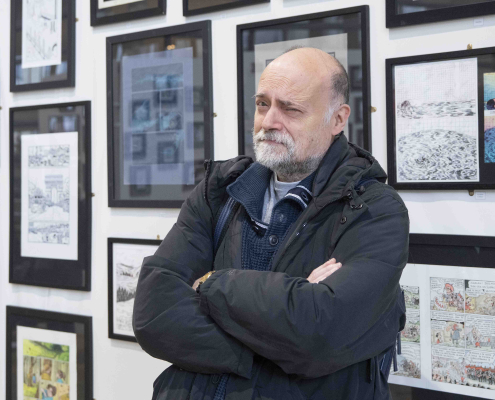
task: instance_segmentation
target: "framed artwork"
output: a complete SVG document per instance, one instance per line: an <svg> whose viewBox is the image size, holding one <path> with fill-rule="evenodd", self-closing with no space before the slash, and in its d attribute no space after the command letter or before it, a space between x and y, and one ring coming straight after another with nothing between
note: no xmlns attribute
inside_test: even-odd
<svg viewBox="0 0 495 400"><path fill-rule="evenodd" d="M109 207L149 207L154 208L179 207L204 176L203 164L205 159L213 158L211 51L211 21L204 21L178 26L107 38L107 106Z"/></svg>
<svg viewBox="0 0 495 400"><path fill-rule="evenodd" d="M10 261L9 282L14 283L56 288L90 291L91 285L91 102L83 102L45 105L10 109Z"/></svg>
<svg viewBox="0 0 495 400"><path fill-rule="evenodd" d="M406 325L401 333L402 351L398 356L398 372L391 371L389 380L392 397L396 400L430 400L444 398L457 400L482 399L492 399L495 386L495 276L495 237L410 234L409 261L404 270L400 282L406 299Z"/></svg>
<svg viewBox="0 0 495 400"><path fill-rule="evenodd" d="M269 3L271 0L183 0L183 16L190 16L229 9L251 5L263 3Z"/></svg>
<svg viewBox="0 0 495 400"><path fill-rule="evenodd" d="M447 0L443 1L421 0L386 0L386 27L391 28L412 25L444 21L462 18L468 18L487 15L495 13L495 0Z"/></svg>
<svg viewBox="0 0 495 400"><path fill-rule="evenodd" d="M239 153L254 157L252 134L254 123L255 104L254 97L261 74L267 65L274 59L295 46L312 47L318 48L332 55L345 67L350 79L350 104L352 112L348 122L354 125L356 133L360 128L363 133L362 137L350 136L348 126L343 130L350 141L366 149L371 151L370 72L369 43L369 6L359 6L350 8L241 25L237 26L238 103L238 141ZM354 107L356 97L362 99L362 109L359 116Z"/></svg>
<svg viewBox="0 0 495 400"><path fill-rule="evenodd" d="M392 59L386 59L388 163L389 184L400 190L417 190L495 189L495 112L492 106L495 102L495 48L480 49Z"/></svg>
<svg viewBox="0 0 495 400"><path fill-rule="evenodd" d="M166 12L166 0L91 0L91 26L96 26L119 22L126 21L158 15L164 15Z"/></svg>
<svg viewBox="0 0 495 400"><path fill-rule="evenodd" d="M154 254L162 241L158 240L108 238L108 294L109 338L131 341L136 342L132 327L132 318L134 302L138 280L143 260L146 257Z"/></svg>
<svg viewBox="0 0 495 400"><path fill-rule="evenodd" d="M69 399L86 400L93 400L93 376L92 317L58 313L33 309L7 306L7 345L6 364L7 368L6 398L14 400L43 399L53 398L59 400Z"/></svg>
<svg viewBox="0 0 495 400"><path fill-rule="evenodd" d="M11 46L10 69L10 92L17 92L48 89L75 86L75 0L11 0Z"/></svg>

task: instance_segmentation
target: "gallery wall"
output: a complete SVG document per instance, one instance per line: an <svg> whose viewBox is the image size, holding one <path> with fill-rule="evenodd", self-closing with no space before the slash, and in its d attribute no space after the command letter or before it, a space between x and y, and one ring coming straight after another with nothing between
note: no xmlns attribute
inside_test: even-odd
<svg viewBox="0 0 495 400"><path fill-rule="evenodd" d="M370 5L371 57L371 103L377 110L372 116L372 146L374 155L385 168L386 166L385 59L389 58L466 49L469 43L475 48L495 46L495 15L393 29L385 29L385 0L274 0L270 3L191 17L182 17L182 0L168 0L167 15L92 28L90 24L89 1L76 0L76 87L14 94L9 91L10 0L0 0L0 305L0 396L5 386L5 306L10 305L92 316L94 348L94 399L151 399L153 380L169 363L153 359L141 350L137 344L108 338L107 282L107 237L152 239L163 238L171 228L178 215L178 209L127 209L108 208L106 92L106 37L208 19L212 19L213 71L214 127L214 143L215 159L226 159L237 155L237 108L236 25L246 23L324 11L366 4ZM42 104L82 101L92 101L92 178L93 206L92 247L92 292L80 292L9 284L9 108ZM466 191L417 191L400 193L410 212L412 233L426 233L495 236L494 191L475 192L473 197Z"/></svg>

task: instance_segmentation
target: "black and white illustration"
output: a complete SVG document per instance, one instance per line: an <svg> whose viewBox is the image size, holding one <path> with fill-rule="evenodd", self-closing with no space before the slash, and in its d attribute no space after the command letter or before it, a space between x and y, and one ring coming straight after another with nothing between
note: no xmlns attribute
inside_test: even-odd
<svg viewBox="0 0 495 400"><path fill-rule="evenodd" d="M22 68L30 68L57 65L61 64L62 60L62 0L22 0Z"/></svg>
<svg viewBox="0 0 495 400"><path fill-rule="evenodd" d="M142 263L144 258L154 254L159 246L137 244L121 243L113 243L113 322L113 333L128 336L134 336L132 326L132 314L137 284Z"/></svg>
<svg viewBox="0 0 495 400"><path fill-rule="evenodd" d="M192 48L170 50L149 55L124 56L122 60L123 76L123 103L122 124L124 131L124 184L134 185L132 169L147 166L150 170L150 178L149 185L175 185L180 184L191 185L195 183L194 176L194 127L192 75L193 71L193 60ZM136 151L138 143L140 148Z"/></svg>
<svg viewBox="0 0 495 400"><path fill-rule="evenodd" d="M26 257L77 260L78 254L78 200L77 196L78 182L78 132L73 132L63 133L28 135L21 136L21 169L22 173L21 186L21 256Z"/></svg>
<svg viewBox="0 0 495 400"><path fill-rule="evenodd" d="M452 182L479 182L478 119L478 74L476 57L446 61L430 62L396 66L394 70L395 90L397 182L429 182L433 181Z"/></svg>

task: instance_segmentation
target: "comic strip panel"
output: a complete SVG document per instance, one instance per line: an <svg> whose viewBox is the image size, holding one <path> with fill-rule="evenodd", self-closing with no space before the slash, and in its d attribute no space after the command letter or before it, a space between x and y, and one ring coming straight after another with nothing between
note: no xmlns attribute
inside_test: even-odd
<svg viewBox="0 0 495 400"><path fill-rule="evenodd" d="M404 296L406 307L406 309L419 309L420 300L419 287L415 286L411 286L401 285L401 287L404 292Z"/></svg>
<svg viewBox="0 0 495 400"><path fill-rule="evenodd" d="M432 278L430 280L430 309L433 310L453 312L464 312L464 308L465 288L463 279L443 278Z"/></svg>
<svg viewBox="0 0 495 400"><path fill-rule="evenodd" d="M465 308L466 313L495 316L495 282L474 280L466 280L465 283L466 303Z"/></svg>
<svg viewBox="0 0 495 400"><path fill-rule="evenodd" d="M420 352L420 345L412 343L403 343L402 345L401 354L397 354L397 363L398 371L394 372L393 369L393 364L391 367L391 374L410 378L421 379Z"/></svg>
<svg viewBox="0 0 495 400"><path fill-rule="evenodd" d="M478 315L466 315L465 331L466 343L466 349L475 349L487 351L495 351L495 317L491 317Z"/></svg>

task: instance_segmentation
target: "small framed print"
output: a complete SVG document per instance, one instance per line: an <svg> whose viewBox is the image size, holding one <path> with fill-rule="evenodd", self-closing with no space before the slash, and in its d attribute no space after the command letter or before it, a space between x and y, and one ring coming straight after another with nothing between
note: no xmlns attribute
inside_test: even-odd
<svg viewBox="0 0 495 400"><path fill-rule="evenodd" d="M348 122L354 125L356 132L359 128L364 136L351 138L353 142L371 152L370 74L369 43L369 6L360 6L325 12L246 24L237 26L238 104L238 139L239 153L254 157L252 131L254 124L255 104L254 97L261 74L267 65L274 59L295 46L318 48L335 57L343 66L348 73L350 80L349 101L352 111ZM362 108L358 111L354 110L355 98L362 99ZM350 140L348 125L343 131Z"/></svg>
<svg viewBox="0 0 495 400"><path fill-rule="evenodd" d="M7 346L6 363L7 369L6 398L15 400L46 399L66 399L93 400L93 374L92 317L59 313L11 306L7 306Z"/></svg>
<svg viewBox="0 0 495 400"><path fill-rule="evenodd" d="M190 16L229 9L251 5L263 3L269 3L271 0L183 0L183 16Z"/></svg>
<svg viewBox="0 0 495 400"><path fill-rule="evenodd" d="M203 161L213 157L211 66L211 21L195 23L107 38L107 89L109 203L109 207L179 207L195 187L204 177Z"/></svg>
<svg viewBox="0 0 495 400"><path fill-rule="evenodd" d="M132 327L132 315L137 284L143 260L146 257L154 254L161 242L160 240L128 239L112 238L108 238L108 294L109 338L131 341L136 342Z"/></svg>
<svg viewBox="0 0 495 400"><path fill-rule="evenodd" d="M491 14L495 14L495 0L445 0L441 1L421 0L386 0L386 27L391 28L412 25L444 21L462 18L469 18Z"/></svg>
<svg viewBox="0 0 495 400"><path fill-rule="evenodd" d="M10 283L89 291L91 286L91 117L91 102L80 102L16 108L10 109L10 144L11 166L10 196L11 200L10 217Z"/></svg>
<svg viewBox="0 0 495 400"><path fill-rule="evenodd" d="M125 21L149 17L157 15L164 15L166 12L166 0L91 0L91 25L96 26Z"/></svg>
<svg viewBox="0 0 495 400"><path fill-rule="evenodd" d="M17 92L48 89L75 86L75 0L11 0L11 41L10 76L10 92Z"/></svg>
<svg viewBox="0 0 495 400"><path fill-rule="evenodd" d="M495 48L478 49L392 59L386 60L387 100L388 174L390 184L399 190L417 190L495 189L495 112L491 109L495 99Z"/></svg>

